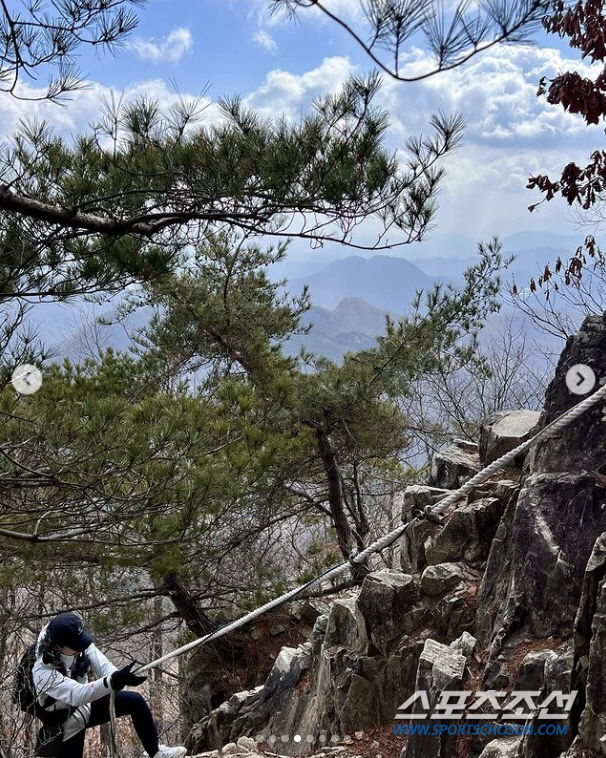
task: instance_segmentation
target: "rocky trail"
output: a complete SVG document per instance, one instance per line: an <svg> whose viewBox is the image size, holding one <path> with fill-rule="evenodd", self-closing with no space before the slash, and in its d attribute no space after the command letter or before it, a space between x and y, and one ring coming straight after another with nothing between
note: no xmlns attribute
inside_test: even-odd
<svg viewBox="0 0 606 758"><path fill-rule="evenodd" d="M352 758L601 758L606 726L606 415L601 403L552 438L538 442L530 452L445 513L442 524L421 520L402 536L400 568L373 570L360 586L329 600L309 600L295 611L309 625L305 640L281 648L264 682L232 695L192 727L187 745L196 758L216 756L217 734L224 745L222 755L275 756L312 755ZM402 520L443 498L488 464L580 401L565 385L567 369L579 363L591 366L597 377L606 377L606 318L590 316L564 350L546 395L543 412L504 411L485 421L478 444L460 440L436 457L428 482L408 487L402 498ZM534 728L535 734L496 737L492 734L416 734L407 738L393 732L398 707L421 689L427 692L431 713L436 715L442 691L533 693L535 706L516 722ZM571 708L553 700L557 723L566 727L565 734L538 734L540 702L556 691L563 696L578 691ZM457 724L490 717L490 702L475 708L467 701Z"/></svg>

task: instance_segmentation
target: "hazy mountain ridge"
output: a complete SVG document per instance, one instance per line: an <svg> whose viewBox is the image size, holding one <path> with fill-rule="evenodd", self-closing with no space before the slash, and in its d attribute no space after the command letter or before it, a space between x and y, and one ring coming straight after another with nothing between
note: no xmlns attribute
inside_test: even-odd
<svg viewBox="0 0 606 758"><path fill-rule="evenodd" d="M302 316L301 322L304 326L313 325L309 334L291 338L285 346L286 351L291 355L297 354L302 347L312 352L317 353L336 361L340 361L345 352L368 349L376 345L376 337L384 333L387 312L374 306L359 298L344 298L334 310L314 306Z"/></svg>
<svg viewBox="0 0 606 758"><path fill-rule="evenodd" d="M395 255L350 255L326 262L317 251L309 253L309 260L285 260L268 269L268 275L274 282L288 275L289 268L299 273L307 269L310 273L292 278L282 289L287 292L298 294L305 284L309 285L313 306L302 318L303 325L312 325L310 333L303 337L294 337L286 343L285 350L292 355L302 347L339 361L347 350L365 349L374 346L376 336L384 333L386 314L403 315L408 309L417 289L429 289L439 280L455 283L462 282L462 272L480 258L469 254L473 249L470 240L465 257L427 256L411 260ZM46 343L57 345L57 360L67 357L76 360L95 351L91 338L95 330L90 325L99 314L110 315L115 307L111 303L101 306L83 301L69 303L41 303L32 308L29 323L39 326L40 335ZM531 277L537 278L547 262L554 264L558 256L565 259L573 253L580 238L567 238L547 233L519 233L503 240L503 249L516 255L515 261L501 274L506 285L515 280L519 290L526 287ZM113 326L99 329L102 345L125 351L128 347L128 338L123 327ZM131 325L141 327L146 319L142 311L131 318ZM466 248L466 239L461 236L455 246L442 244L443 249ZM427 249L439 249L441 242L435 237ZM409 248L418 252L420 246Z"/></svg>
<svg viewBox="0 0 606 758"><path fill-rule="evenodd" d="M361 299L378 308L402 314L408 309L416 290L430 288L433 284L433 278L428 276L415 265L406 259L383 255L366 258L356 255L335 261L313 274L292 280L286 285L286 289L294 293L301 290L304 285L309 285L313 305L335 310L343 299L356 298Z"/></svg>

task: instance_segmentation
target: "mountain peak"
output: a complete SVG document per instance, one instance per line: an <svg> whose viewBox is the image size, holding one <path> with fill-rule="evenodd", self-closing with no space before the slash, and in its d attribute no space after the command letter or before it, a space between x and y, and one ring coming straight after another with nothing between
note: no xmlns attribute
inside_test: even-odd
<svg viewBox="0 0 606 758"><path fill-rule="evenodd" d="M313 305L334 309L338 308L343 300L357 299L372 304L379 310L401 314L405 312L412 301L416 290L432 288L433 280L407 259L385 255L378 255L370 258L364 258L360 256L350 256L332 263L313 274L293 280L289 285L290 291L298 291L305 284L309 285Z"/></svg>

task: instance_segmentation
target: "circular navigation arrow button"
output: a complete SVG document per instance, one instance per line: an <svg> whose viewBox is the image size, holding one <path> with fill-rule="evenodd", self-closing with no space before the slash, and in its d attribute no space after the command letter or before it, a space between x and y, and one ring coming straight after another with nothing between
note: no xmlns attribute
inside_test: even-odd
<svg viewBox="0 0 606 758"><path fill-rule="evenodd" d="M568 370L565 381L568 388L573 394L583 395L588 393L594 388L596 381L595 373L590 367L584 364L576 364Z"/></svg>

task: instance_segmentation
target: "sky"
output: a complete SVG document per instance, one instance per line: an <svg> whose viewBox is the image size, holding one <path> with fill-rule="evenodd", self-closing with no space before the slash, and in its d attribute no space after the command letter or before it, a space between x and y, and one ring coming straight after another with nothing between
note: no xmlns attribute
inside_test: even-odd
<svg viewBox="0 0 606 758"><path fill-rule="evenodd" d="M247 104L269 118L283 115L295 119L308 111L314 98L337 90L351 73L369 73L372 63L344 31L315 11L306 11L297 22L270 14L270 0L150 0L138 13L139 25L115 56L82 47L80 63L89 87L73 96L64 108L44 103L23 103L0 93L0 129L5 138L13 134L21 118L45 119L67 137L83 131L99 116L101 96L128 99L145 92L167 107L178 99L201 96L208 105L201 118L207 124L220 117L214 100L239 93ZM539 79L572 68L586 73L590 70L566 44L542 33L534 36L534 44L499 46L477 56L460 68L411 84L385 78L377 103L389 109L391 123L386 139L388 149L401 153L407 137L429 131L429 116L438 110L461 113L467 122L463 147L446 160L447 176L442 188L436 231L443 235L462 234L478 239L524 231L570 234L576 232L575 219L563 199L555 199L530 215L527 207L541 196L525 188L529 174L555 173L571 160L586 162L591 151L603 147L604 126L587 127L582 120L536 97ZM406 72L424 71L428 56L418 47L405 50ZM354 22L359 9L359 0L328 0L330 7ZM34 92L36 81L27 86Z"/></svg>

